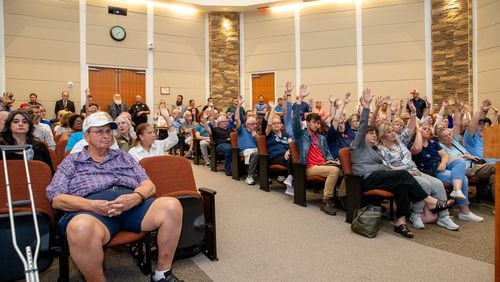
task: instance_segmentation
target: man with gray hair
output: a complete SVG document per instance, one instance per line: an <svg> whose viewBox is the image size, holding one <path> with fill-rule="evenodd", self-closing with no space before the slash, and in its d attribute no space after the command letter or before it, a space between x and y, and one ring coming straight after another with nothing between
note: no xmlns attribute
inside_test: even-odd
<svg viewBox="0 0 500 282"><path fill-rule="evenodd" d="M210 120L208 128L209 130L209 134L212 136L216 146L216 153L224 153L224 166L226 176L231 176L232 154L231 150L230 135L231 131L228 127L228 120L226 116L222 115L217 118L217 124L215 125L214 113L212 108L209 112L209 120Z"/></svg>
<svg viewBox="0 0 500 282"><path fill-rule="evenodd" d="M33 135L48 146L49 149L54 150L55 150L56 145L54 139L51 128L46 124L40 122L42 118L41 108L39 105L35 105L30 107L30 109L32 112L32 118L34 126Z"/></svg>
<svg viewBox="0 0 500 282"><path fill-rule="evenodd" d="M254 185L255 183L254 175L257 168L258 162L258 153L256 141L256 135L257 121L254 117L250 117L246 120L245 127L241 126L240 108L244 101L244 97L239 97L237 106L235 112L235 126L237 130L238 136L238 144L239 154L244 157L245 163L248 167L248 173L247 177L245 181L248 185Z"/></svg>

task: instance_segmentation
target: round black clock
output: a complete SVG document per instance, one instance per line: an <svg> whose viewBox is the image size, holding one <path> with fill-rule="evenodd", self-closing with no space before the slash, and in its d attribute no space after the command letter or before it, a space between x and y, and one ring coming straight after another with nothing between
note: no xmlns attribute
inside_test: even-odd
<svg viewBox="0 0 500 282"><path fill-rule="evenodd" d="M113 39L117 41L121 41L125 39L126 37L126 33L125 29L121 26L112 26L110 30L110 35L112 38Z"/></svg>

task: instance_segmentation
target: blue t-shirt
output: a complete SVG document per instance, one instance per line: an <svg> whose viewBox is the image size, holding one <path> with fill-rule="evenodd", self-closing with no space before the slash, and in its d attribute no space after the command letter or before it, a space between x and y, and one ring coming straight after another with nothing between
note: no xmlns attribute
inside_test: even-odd
<svg viewBox="0 0 500 282"><path fill-rule="evenodd" d="M271 132L266 138L266 144L269 156L269 160L271 160L277 157L282 156L283 156L288 149L289 148L288 141L288 137L283 134L282 133L282 137L277 136L274 132Z"/></svg>
<svg viewBox="0 0 500 282"><path fill-rule="evenodd" d="M422 147L422 151L417 155L413 155L413 159L417 166L419 170L426 171L430 171L435 172L441 160L439 153L442 149L438 141L433 139L428 141L427 147Z"/></svg>
<svg viewBox="0 0 500 282"><path fill-rule="evenodd" d="M482 159L486 159L484 160L489 163L493 163L499 161L500 161L500 159L486 158L484 158L484 142L483 137L476 134L471 135L468 130L466 130L463 139L463 144L465 148L469 151L471 155L478 157Z"/></svg>
<svg viewBox="0 0 500 282"><path fill-rule="evenodd" d="M254 108L255 108L256 113L257 113L257 117L260 119L263 119L265 115L264 114L260 114L258 113L256 112L263 111L267 110L268 106L264 103L257 103Z"/></svg>
<svg viewBox="0 0 500 282"><path fill-rule="evenodd" d="M76 144L77 143L84 138L84 134L81 130L80 132L75 132L71 134L68 140L67 144L65 148L65 151L70 151Z"/></svg>
<svg viewBox="0 0 500 282"><path fill-rule="evenodd" d="M340 133L332 126L331 126L328 131L327 136L327 140L328 146L332 155L334 159L338 159L339 157L339 150L342 148L349 147L354 139L355 135L354 131L350 128L346 128L345 132L344 133Z"/></svg>
<svg viewBox="0 0 500 282"><path fill-rule="evenodd" d="M209 137L209 133L206 130L204 126L199 124L199 125L196 126L195 129L196 132L199 132L202 137Z"/></svg>
<svg viewBox="0 0 500 282"><path fill-rule="evenodd" d="M239 152L241 152L246 149L253 148L257 148L256 141L256 140L247 129L242 126L241 126L237 128L238 138L238 146Z"/></svg>

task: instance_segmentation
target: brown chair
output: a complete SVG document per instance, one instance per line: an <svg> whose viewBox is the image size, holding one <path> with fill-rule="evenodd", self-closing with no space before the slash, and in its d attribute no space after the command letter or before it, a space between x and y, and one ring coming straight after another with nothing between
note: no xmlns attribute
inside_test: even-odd
<svg viewBox="0 0 500 282"><path fill-rule="evenodd" d="M39 254L37 261L38 272L43 271L52 265L53 258L53 252L56 247L55 236L56 229L55 228L54 211L45 194L46 188L52 180L52 172L48 165L42 161L30 160L28 166L32 191L36 209L38 225L41 240ZM28 190L28 182L26 177L25 164L23 160L8 160L7 165L11 195L11 199L13 203L14 218L16 235L18 245L24 254L24 247L29 245L34 246L35 241L31 203ZM1 248L0 257L1 262L0 271L3 280L17 280L25 277L24 267L19 259L12 246L10 230L10 221L8 215L6 185L6 180L4 170L4 162L0 160L0 181L2 188L0 194L0 250Z"/></svg>
<svg viewBox="0 0 500 282"><path fill-rule="evenodd" d="M61 163L65 156L65 149L69 139L70 135L68 132L64 132L66 133L62 133L61 136L56 144L55 155L56 153L57 159L57 165Z"/></svg>
<svg viewBox="0 0 500 282"><path fill-rule="evenodd" d="M210 167L211 171L217 172L217 161L224 160L224 153L220 152L216 152L216 145L215 143L212 135L210 135L210 142L209 146L210 154Z"/></svg>
<svg viewBox="0 0 500 282"><path fill-rule="evenodd" d="M363 203L364 198L373 197L385 199L389 199L390 206L389 208L390 216L391 221L394 217L393 212L394 205L393 200L393 193L380 189L376 189L365 191L363 191L362 186L362 180L361 176L353 174L352 168L351 157L351 148L346 147L339 150L340 159L342 166L346 183L347 196L346 205L346 222L351 223L354 217L355 211L361 207Z"/></svg>
<svg viewBox="0 0 500 282"><path fill-rule="evenodd" d="M326 181L326 177L315 175L306 176L306 165L300 163L299 151L295 142L290 142L289 146L293 162L294 178L294 203L301 206L307 206L306 201L306 186L318 186Z"/></svg>
<svg viewBox="0 0 500 282"><path fill-rule="evenodd" d="M289 169L285 166L279 164L269 165L269 157L267 149L266 140L266 135L258 135L257 138L257 145L259 157L259 175L260 189L268 192L270 191L269 186L269 181L268 181L270 174L286 174Z"/></svg>
<svg viewBox="0 0 500 282"><path fill-rule="evenodd" d="M239 180L240 176L239 171L240 173L240 160L242 159L239 154L238 145L238 135L236 131L234 131L230 133L231 150L232 156L231 171L233 180Z"/></svg>
<svg viewBox="0 0 500 282"><path fill-rule="evenodd" d="M178 156L164 155L145 158L140 161L141 166L143 166L151 180L156 185L156 197L165 196L176 197L181 203L183 207L183 221L181 235L176 253L178 257L184 257L193 255L201 251L211 260L217 260L215 208L215 191L205 188L201 188L197 189L191 165L188 159Z"/></svg>

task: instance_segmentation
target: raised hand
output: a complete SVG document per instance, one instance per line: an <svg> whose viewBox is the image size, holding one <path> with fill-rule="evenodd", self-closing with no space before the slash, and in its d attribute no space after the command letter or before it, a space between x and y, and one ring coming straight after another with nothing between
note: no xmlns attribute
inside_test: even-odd
<svg viewBox="0 0 500 282"><path fill-rule="evenodd" d="M412 114L416 114L416 108L413 102L412 101L408 101L408 106L410 110L411 115Z"/></svg>
<svg viewBox="0 0 500 282"><path fill-rule="evenodd" d="M329 95L328 102L329 100L330 104L335 104L336 100L337 99L334 99L332 95Z"/></svg>
<svg viewBox="0 0 500 282"><path fill-rule="evenodd" d="M159 107L160 115L164 117L169 117L170 115L167 108L165 106L161 106Z"/></svg>
<svg viewBox="0 0 500 282"><path fill-rule="evenodd" d="M347 92L344 97L343 104L344 102L344 105L348 104L350 102L350 98L351 94L350 92Z"/></svg>
<svg viewBox="0 0 500 282"><path fill-rule="evenodd" d="M385 98L385 102L389 105L387 106L390 106L392 105L392 101L390 96L386 96Z"/></svg>
<svg viewBox="0 0 500 282"><path fill-rule="evenodd" d="M379 108L383 105L384 101L384 98L381 96L377 96L375 99L375 105L378 109Z"/></svg>
<svg viewBox="0 0 500 282"><path fill-rule="evenodd" d="M498 110L495 106L491 106L491 109L495 112L493 113L498 114Z"/></svg>
<svg viewBox="0 0 500 282"><path fill-rule="evenodd" d="M290 94L293 89L293 86L291 82L289 81L287 81L285 87L286 90L284 91L288 94Z"/></svg>
<svg viewBox="0 0 500 282"><path fill-rule="evenodd" d="M85 90L86 97L87 96L91 95L90 90L91 89L87 88Z"/></svg>
<svg viewBox="0 0 500 282"><path fill-rule="evenodd" d="M245 100L245 98L241 95L240 95L238 100L239 104L239 105L243 105L243 104Z"/></svg>
<svg viewBox="0 0 500 282"><path fill-rule="evenodd" d="M305 98L306 97L311 93L308 90L306 85L302 84L299 89L299 97Z"/></svg>
<svg viewBox="0 0 500 282"><path fill-rule="evenodd" d="M484 99L486 100L483 100L481 107L481 109L483 112L487 112L490 108L492 105L491 101L488 99Z"/></svg>
<svg viewBox="0 0 500 282"><path fill-rule="evenodd" d="M268 104L271 109L275 108L275 104L274 101L269 101Z"/></svg>
<svg viewBox="0 0 500 282"><path fill-rule="evenodd" d="M370 104L373 98L373 95L371 93L371 89L367 88L366 87L363 91L362 98L360 100L361 102L364 107L368 107Z"/></svg>
<svg viewBox="0 0 500 282"><path fill-rule="evenodd" d="M335 99L334 103L334 107L336 108L340 108L341 104L342 106L342 101L341 103L340 99L336 98L338 99Z"/></svg>
<svg viewBox="0 0 500 282"><path fill-rule="evenodd" d="M405 102L402 98L399 103L400 108L403 108L403 106Z"/></svg>

